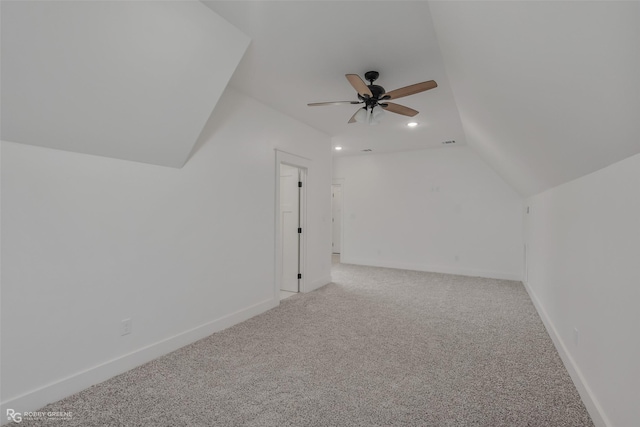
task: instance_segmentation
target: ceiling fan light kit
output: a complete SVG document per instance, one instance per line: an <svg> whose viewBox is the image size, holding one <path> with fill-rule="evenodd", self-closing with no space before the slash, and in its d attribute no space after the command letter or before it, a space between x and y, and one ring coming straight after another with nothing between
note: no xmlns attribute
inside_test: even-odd
<svg viewBox="0 0 640 427"><path fill-rule="evenodd" d="M371 125L379 124L381 118L385 112L381 106L377 105L370 108L364 107L359 109L354 116L355 121L361 123L365 123Z"/></svg>
<svg viewBox="0 0 640 427"><path fill-rule="evenodd" d="M372 83L379 77L378 71L367 71L364 76L371 83L368 85L356 74L346 74L347 79L357 93L358 101L339 101L329 102L309 103L308 106L342 105L347 104L364 104L364 106L358 109L347 123L359 122L372 125L380 123L380 119L384 114L385 110L410 117L416 116L419 112L408 107L386 101L426 91L437 87L436 81L431 80L411 85L388 92L381 86Z"/></svg>

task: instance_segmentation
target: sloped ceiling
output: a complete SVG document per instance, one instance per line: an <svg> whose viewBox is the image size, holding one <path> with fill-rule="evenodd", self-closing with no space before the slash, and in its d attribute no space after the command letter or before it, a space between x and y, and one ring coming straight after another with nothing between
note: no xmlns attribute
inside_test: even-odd
<svg viewBox="0 0 640 427"><path fill-rule="evenodd" d="M464 134L445 72L427 3L418 1L204 1L207 6L251 37L252 42L231 80L230 85L288 115L331 136L334 144L345 147L338 155L361 154L361 150L369 148L379 152L441 147L443 141L454 140L460 145L464 144ZM357 95L344 76L349 72L362 75L369 70L379 71L380 77L376 82L388 91L427 80L436 80L438 88L400 99L396 102L420 111L414 119L420 124L415 128L408 128L409 117L388 113L382 119L382 123L375 126L346 123L359 107L355 105L308 107L306 103L328 101L357 101Z"/></svg>
<svg viewBox="0 0 640 427"><path fill-rule="evenodd" d="M455 2L433 1L430 7L444 62L469 145L523 195L528 196L584 175L640 152L640 3L604 1L516 2L495 2L485 1Z"/></svg>
<svg viewBox="0 0 640 427"><path fill-rule="evenodd" d="M360 154L364 147L379 152L436 147L449 138L470 146L523 196L531 195L594 171L640 152L640 2L587 1L388 1L374 2L352 1L204 1L208 6L251 37L253 41L231 81L233 86L291 116L332 136L334 144L346 147L339 155ZM419 110L420 128L407 130L405 117L388 114L378 126L346 124L354 106L306 107L307 102L355 99L355 94L344 78L344 73L363 73L371 68L382 72L379 81L387 90L424 80L436 79L439 88L397 101Z"/></svg>
<svg viewBox="0 0 640 427"><path fill-rule="evenodd" d="M231 84L253 97L333 137L334 144L345 145L344 156L370 147L378 152L437 147L446 139L469 145L521 194L528 196L576 178L640 152L640 2L524 1L398 1L214 1L196 2L22 2L2 1L2 139L69 150L179 167L185 162L200 132L237 65ZM353 106L307 107L308 102L355 99L355 93L344 77L345 72L362 74L371 69L382 73L378 82L388 90L433 78L440 85L436 89L397 101L420 111L417 129L407 129L405 117L388 113L378 127L345 123L354 111ZM241 60L250 38L254 40Z"/></svg>
<svg viewBox="0 0 640 427"><path fill-rule="evenodd" d="M1 1L2 62L1 67L2 102L2 140L168 166L182 167L250 41L248 37L199 2L161 2Z"/></svg>

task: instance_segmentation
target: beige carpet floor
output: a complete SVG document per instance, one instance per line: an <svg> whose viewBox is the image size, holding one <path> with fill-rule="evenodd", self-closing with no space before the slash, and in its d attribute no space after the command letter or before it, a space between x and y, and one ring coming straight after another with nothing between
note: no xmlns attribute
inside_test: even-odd
<svg viewBox="0 0 640 427"><path fill-rule="evenodd" d="M281 302L279 307L42 409L40 411L73 411L72 420L32 422L24 421L20 425L107 426L544 426L593 426L591 421L522 284L517 282L399 270L334 264L334 282L312 293L295 295Z"/></svg>

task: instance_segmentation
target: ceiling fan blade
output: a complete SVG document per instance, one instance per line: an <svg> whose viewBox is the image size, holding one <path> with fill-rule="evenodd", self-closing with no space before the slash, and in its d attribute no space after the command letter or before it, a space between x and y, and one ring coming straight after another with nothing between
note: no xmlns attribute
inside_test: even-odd
<svg viewBox="0 0 640 427"><path fill-rule="evenodd" d="M356 74L347 74L345 75L349 82L353 87L361 96L366 97L372 97L373 95L371 91L364 81Z"/></svg>
<svg viewBox="0 0 640 427"><path fill-rule="evenodd" d="M356 118L356 116L360 110L359 108L353 115L348 122L349 124L351 123L355 123L356 121L355 116Z"/></svg>
<svg viewBox="0 0 640 427"><path fill-rule="evenodd" d="M326 102L310 103L306 105L311 106L317 106L336 105L343 105L348 104L353 105L362 103L359 101L336 101L334 102Z"/></svg>
<svg viewBox="0 0 640 427"><path fill-rule="evenodd" d="M435 88L437 84L434 80L430 80L401 88L385 93L382 99L395 99L407 96L418 93Z"/></svg>
<svg viewBox="0 0 640 427"><path fill-rule="evenodd" d="M384 103L380 104L384 110L407 116L412 117L418 114L419 112L411 108L401 105L393 103Z"/></svg>

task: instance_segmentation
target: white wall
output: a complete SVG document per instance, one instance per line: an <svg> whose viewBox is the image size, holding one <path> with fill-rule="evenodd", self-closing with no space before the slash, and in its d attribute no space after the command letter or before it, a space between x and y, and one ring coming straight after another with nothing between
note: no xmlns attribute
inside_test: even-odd
<svg viewBox="0 0 640 427"><path fill-rule="evenodd" d="M522 199L468 147L460 146L404 152L341 157L334 159L334 179L344 179L343 200L343 223L342 262L518 280L522 274Z"/></svg>
<svg viewBox="0 0 640 427"><path fill-rule="evenodd" d="M640 266L640 155L636 155L608 167L532 197L526 202L530 207L530 214L525 216L528 276L527 287L596 424L604 426L630 427L640 425L640 335ZM573 329L578 328L577 338Z"/></svg>
<svg viewBox="0 0 640 427"><path fill-rule="evenodd" d="M181 170L7 142L2 142L2 409L33 410L185 344L279 304L274 292L274 253L276 157L274 147L311 159L312 166L308 175L308 252L307 281L317 286L329 282L331 245L330 206L331 164L330 138L236 91L227 89L203 132L193 156ZM120 320L129 317L133 320L133 334L120 336Z"/></svg>

